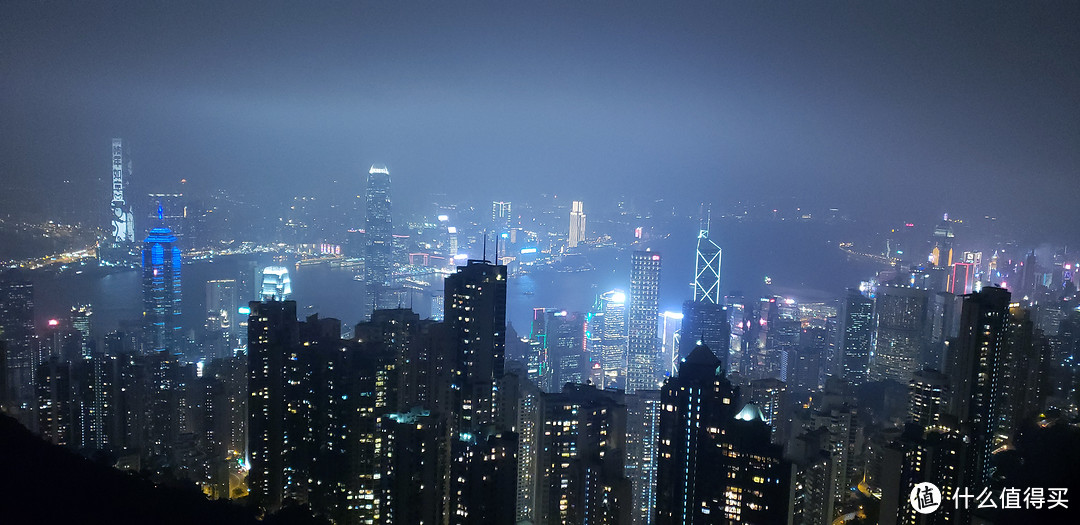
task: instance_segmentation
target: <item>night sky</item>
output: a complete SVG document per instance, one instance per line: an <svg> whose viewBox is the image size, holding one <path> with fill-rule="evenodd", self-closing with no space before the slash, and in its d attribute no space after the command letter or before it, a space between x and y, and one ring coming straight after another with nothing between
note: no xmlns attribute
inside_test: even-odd
<svg viewBox="0 0 1080 525"><path fill-rule="evenodd" d="M926 220L947 210L957 216L993 214L1039 233L1034 241L1075 238L1080 213L1080 2L788 2L285 2L37 2L8 0L0 3L0 181L10 190L0 204L26 203L63 179L86 191L108 174L109 140L121 135L136 147L136 174L142 187L166 189L183 177L195 192L222 187L262 198L328 190L332 181L358 180L373 161L389 165L399 192L425 187L476 200L521 199L541 191L608 202L615 192L686 200L694 213L697 202L765 201L797 195L800 202Z"/></svg>

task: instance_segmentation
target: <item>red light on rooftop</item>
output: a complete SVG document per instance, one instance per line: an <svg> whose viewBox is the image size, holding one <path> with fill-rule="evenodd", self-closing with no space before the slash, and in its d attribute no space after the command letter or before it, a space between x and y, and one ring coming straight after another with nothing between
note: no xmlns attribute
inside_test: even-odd
<svg viewBox="0 0 1080 525"><path fill-rule="evenodd" d="M59 325L59 321L56 319L52 319L48 320L48 326L53 327L57 326Z"/></svg>

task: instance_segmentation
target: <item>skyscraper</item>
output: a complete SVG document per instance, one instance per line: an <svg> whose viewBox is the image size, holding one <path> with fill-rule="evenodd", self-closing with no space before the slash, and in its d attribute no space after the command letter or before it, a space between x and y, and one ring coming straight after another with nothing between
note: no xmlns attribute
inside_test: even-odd
<svg viewBox="0 0 1080 525"><path fill-rule="evenodd" d="M707 215L700 224L695 254L695 266L693 299L683 303L683 320L678 362L685 358L698 344L705 344L720 358L724 367L728 366L731 331L726 309L722 305L720 290L721 249L709 236L711 220Z"/></svg>
<svg viewBox="0 0 1080 525"><path fill-rule="evenodd" d="M7 375L6 380L8 391L0 394L0 400L6 400L11 405L27 416L37 394L34 388L34 319L33 282L9 278L9 280L0 280L0 339L6 342L5 358ZM29 426L29 420L24 418L23 422Z"/></svg>
<svg viewBox="0 0 1080 525"><path fill-rule="evenodd" d="M617 290L612 290L601 294L599 301L599 315L593 318L599 318L600 350L600 361L603 372L603 388L617 388L625 385L627 336L626 329L626 294Z"/></svg>
<svg viewBox="0 0 1080 525"><path fill-rule="evenodd" d="M83 359L89 359L93 344L91 328L91 323L93 311L92 305L86 304L71 307L70 319L72 328L79 332L81 336L81 351Z"/></svg>
<svg viewBox="0 0 1080 525"><path fill-rule="evenodd" d="M469 260L465 266L458 266L457 272L445 278L445 320L450 330L454 348L455 385L461 396L460 406L461 430L482 428L495 422L497 414L495 389L497 380L503 375L505 352L507 269L505 265L498 265L479 260Z"/></svg>
<svg viewBox="0 0 1080 525"><path fill-rule="evenodd" d="M960 262L952 264L952 270L949 278L947 291L956 295L965 295L974 292L975 274L975 267L974 263Z"/></svg>
<svg viewBox="0 0 1080 525"><path fill-rule="evenodd" d="M631 394L639 390L655 390L658 386L656 371L658 298L661 262L661 257L659 253L648 251L634 251L631 256L631 277L629 301L626 392Z"/></svg>
<svg viewBox="0 0 1080 525"><path fill-rule="evenodd" d="M720 304L704 301L691 301L683 302L682 325L680 336L679 355L676 365L683 359L699 344L704 344L714 350L716 354L721 360L726 371L728 366L731 331L727 310Z"/></svg>
<svg viewBox="0 0 1080 525"><path fill-rule="evenodd" d="M883 286L878 290L875 306L876 335L870 370L870 375L873 380L892 380L906 385L914 372L919 369L924 348L928 345L929 331L927 322L928 304L928 290L906 287Z"/></svg>
<svg viewBox="0 0 1080 525"><path fill-rule="evenodd" d="M375 164L369 170L366 191L366 238L365 261L365 280L369 288L368 293L370 300L368 304L377 303L383 290L391 276L392 268L392 231L391 208L391 178L389 170L383 165Z"/></svg>
<svg viewBox="0 0 1080 525"><path fill-rule="evenodd" d="M956 346L950 349L950 366L947 372L954 385L951 407L957 417L961 431L969 433L971 444L964 464L965 484L973 489L985 487L993 473L991 454L1001 441L997 433L999 422L1004 416L1008 380L1006 376L1009 365L1007 361L1009 340L1009 303L1012 295L1006 290L996 287L983 287L980 291L965 298L962 309L959 336Z"/></svg>
<svg viewBox="0 0 1080 525"><path fill-rule="evenodd" d="M700 345L691 352L676 376L666 380L661 395L656 512L655 524L765 523L790 523L792 469L790 464L782 460L780 446L770 444L770 428L764 421L760 410L750 403L740 411L736 408L737 391L724 375L720 361L706 346Z"/></svg>
<svg viewBox="0 0 1080 525"><path fill-rule="evenodd" d="M949 378L936 370L923 369L913 374L910 384L910 392L908 416L909 421L918 425L922 428L938 424L942 417L949 390Z"/></svg>
<svg viewBox="0 0 1080 525"><path fill-rule="evenodd" d="M841 365L843 372L843 378L855 386L867 382L869 373L869 364L873 334L873 316L874 304L873 300L864 296L858 290L850 289L844 301L843 308L843 325L841 335Z"/></svg>
<svg viewBox="0 0 1080 525"><path fill-rule="evenodd" d="M512 209L511 202L507 201L492 201L492 224L495 229L495 234L498 235L509 231L512 219Z"/></svg>
<svg viewBox="0 0 1080 525"><path fill-rule="evenodd" d="M304 415L290 400L298 399L297 391L303 372L300 361L294 359L300 337L299 323L296 316L296 303L291 301L250 302L248 357L249 423L249 453L251 464L248 480L251 498L256 505L267 510L277 508L288 497L301 491L308 476L297 468L299 448L303 439Z"/></svg>
<svg viewBox="0 0 1080 525"><path fill-rule="evenodd" d="M263 269L262 273L259 298L264 301L274 299L272 300L282 301L290 299L292 293L290 276L287 268L278 266L270 266Z"/></svg>
<svg viewBox="0 0 1080 525"><path fill-rule="evenodd" d="M568 384L558 393L543 395L542 430L539 434L538 481L537 500L539 523L629 523L631 507L630 483L624 473L624 460L626 452L626 410L621 393L601 391L589 386Z"/></svg>
<svg viewBox="0 0 1080 525"><path fill-rule="evenodd" d="M143 279L143 311L144 337L149 351L175 351L181 331L181 251L176 245L176 238L168 227L162 225L152 229L144 241L142 253ZM159 218L163 215L159 207Z"/></svg>
<svg viewBox="0 0 1080 525"><path fill-rule="evenodd" d="M134 242L134 222L131 210L125 200L125 191L129 182L131 167L130 159L125 157L123 149L123 140L115 137L112 141L112 198L110 206L111 227L112 231L111 240L114 245L128 245Z"/></svg>
<svg viewBox="0 0 1080 525"><path fill-rule="evenodd" d="M568 248L574 248L586 240L586 215L583 210L583 201L573 201L569 221Z"/></svg>
<svg viewBox="0 0 1080 525"><path fill-rule="evenodd" d="M709 231L712 218L706 218L699 230L696 249L694 288L694 301L721 305L720 282L721 256L722 250L710 237Z"/></svg>

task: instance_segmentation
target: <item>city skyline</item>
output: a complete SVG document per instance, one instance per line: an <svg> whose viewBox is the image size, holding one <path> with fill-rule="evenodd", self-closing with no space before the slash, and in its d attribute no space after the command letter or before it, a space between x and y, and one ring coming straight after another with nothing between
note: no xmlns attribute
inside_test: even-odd
<svg viewBox="0 0 1080 525"><path fill-rule="evenodd" d="M1066 58L1080 53L1066 22L1078 17L1076 5L967 7L918 4L912 7L823 5L787 8L782 4L649 6L637 3L609 17L605 5L536 5L510 12L492 5L428 9L413 5L328 8L337 18L279 3L276 9L195 9L193 5L149 8L123 3L42 8L18 2L4 6L3 28L12 50L0 64L5 74L3 155L12 192L5 205L20 210L26 195L63 185L85 192L100 178L101 135L124 137L135 159L136 184L185 185L196 190L258 188L252 198L265 199L274 188L332 190L375 159L385 163L418 188L449 179L482 188L513 180L512 192L484 197L515 200L546 187L579 188L585 200L598 200L608 188L628 179L642 190L679 200L706 193L720 206L754 191L805 195L843 209L878 212L902 220L909 210L918 214L998 215L1044 238L1079 242L1066 223L1037 221L1033 209L1076 218L1069 201L1078 164L1074 148L1078 84ZM926 187L941 179L952 180L952 190L901 203L882 196ZM71 121L78 125L63 151L46 149ZM107 12L131 21L126 31L115 32ZM65 24L80 26L80 46L71 46ZM651 179L650 173L675 174L677 186ZM247 39L268 42L261 50L234 45ZM600 34L590 38L590 24L606 19ZM122 62L124 75L102 75ZM275 37L270 30L281 19L285 32ZM1010 49L1009 61L1000 62L997 49Z"/></svg>
<svg viewBox="0 0 1080 525"><path fill-rule="evenodd" d="M0 113L0 407L1 521L354 525L644 525L673 524L904 525L1080 522L1080 207L1080 74L1080 6L1062 3L984 5L788 3L297 4L293 3L137 4L119 0L87 4L0 4Z"/></svg>

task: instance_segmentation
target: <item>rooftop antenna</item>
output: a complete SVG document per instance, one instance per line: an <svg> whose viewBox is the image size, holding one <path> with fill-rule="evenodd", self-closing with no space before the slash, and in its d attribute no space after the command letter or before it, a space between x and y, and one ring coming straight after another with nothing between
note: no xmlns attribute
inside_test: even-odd
<svg viewBox="0 0 1080 525"><path fill-rule="evenodd" d="M486 230L484 231L483 248L483 260L484 262L488 262L486 258L487 236L488 231Z"/></svg>
<svg viewBox="0 0 1080 525"><path fill-rule="evenodd" d="M499 263L498 252L500 234L497 234L495 240L495 246L494 263L497 264Z"/></svg>

